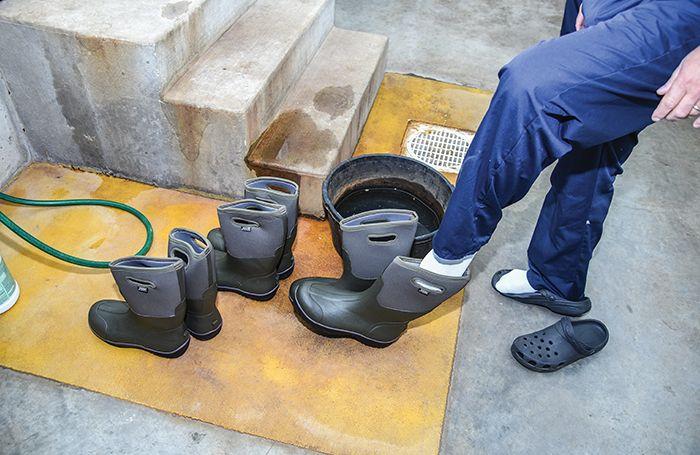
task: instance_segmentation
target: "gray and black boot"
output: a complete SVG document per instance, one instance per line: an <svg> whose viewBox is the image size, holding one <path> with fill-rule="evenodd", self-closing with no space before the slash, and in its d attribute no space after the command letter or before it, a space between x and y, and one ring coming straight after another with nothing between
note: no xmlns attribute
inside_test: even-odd
<svg viewBox="0 0 700 455"><path fill-rule="evenodd" d="M286 279L292 274L295 264L292 249L297 233L299 189L298 185L292 181L275 177L261 177L247 180L245 184L245 198L258 200L283 205L287 211L287 233L284 251L277 271L280 280ZM226 251L223 235L219 229L215 229L210 232L209 237L214 248L220 251Z"/></svg>
<svg viewBox="0 0 700 455"><path fill-rule="evenodd" d="M420 260L404 257L396 257L371 287L364 291L358 292L338 288L309 280L295 287L290 297L298 314L311 330L324 336L335 337L349 337L373 347L386 347L397 341L407 328L409 322L428 313L465 287L469 280L469 271L463 277L452 277L435 274L420 267Z"/></svg>
<svg viewBox="0 0 700 455"><path fill-rule="evenodd" d="M190 335L185 325L186 304L184 262L177 258L168 258L129 257L113 261L110 265L111 272L120 291L126 302L115 300L103 300L96 303L91 307L88 317L89 325L95 335L105 342L118 347L139 348L162 357L173 358L181 356L187 350L190 340Z"/></svg>
<svg viewBox="0 0 700 455"><path fill-rule="evenodd" d="M283 253L287 231L286 207L278 204L249 199L245 199L240 201L223 205L218 208L218 215L226 251L214 250L218 290L235 292L252 299L264 301L273 298L279 286L277 269ZM216 235L212 230L209 235L209 240Z"/></svg>
<svg viewBox="0 0 700 455"><path fill-rule="evenodd" d="M295 288L305 282L311 281L353 291L362 291L370 287L396 256L405 256L410 253L414 240L417 228L418 216L414 211L395 209L381 209L361 213L344 219L340 223L342 246L343 274L339 279L325 278L307 278L295 281L290 288L290 294L294 292Z"/></svg>
<svg viewBox="0 0 700 455"><path fill-rule="evenodd" d="M222 329L222 317L216 306L217 290L216 270L214 262L213 249L209 241L198 233L187 229L176 228L169 234L168 257L180 258L185 264L185 282L187 305L185 323L191 335L200 340L208 340L215 337Z"/></svg>

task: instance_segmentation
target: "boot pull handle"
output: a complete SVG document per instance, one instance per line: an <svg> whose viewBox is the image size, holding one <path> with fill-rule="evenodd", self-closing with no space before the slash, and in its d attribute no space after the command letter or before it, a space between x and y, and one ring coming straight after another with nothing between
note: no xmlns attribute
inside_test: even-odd
<svg viewBox="0 0 700 455"><path fill-rule="evenodd" d="M363 220L358 224L363 225L370 225L375 224L388 223L389 221L388 219L384 218L375 218L373 219Z"/></svg>
<svg viewBox="0 0 700 455"><path fill-rule="evenodd" d="M144 293L148 293L150 289L155 289L156 285L152 282L144 280L140 280L132 277L127 277L127 281L131 283L132 285L136 286L138 291Z"/></svg>
<svg viewBox="0 0 700 455"><path fill-rule="evenodd" d="M411 281L414 287L416 287L419 293L426 296L433 294L435 295L439 295L444 293L444 288L441 287L428 282L420 278L413 278Z"/></svg>
<svg viewBox="0 0 700 455"><path fill-rule="evenodd" d="M255 228L259 228L260 224L254 221L249 220L241 218L232 218L231 223L236 227L245 232L251 232Z"/></svg>
<svg viewBox="0 0 700 455"><path fill-rule="evenodd" d="M388 234L380 234L368 235L367 238L370 243L388 243L392 242L396 240L398 236L395 234L390 234L392 233Z"/></svg>

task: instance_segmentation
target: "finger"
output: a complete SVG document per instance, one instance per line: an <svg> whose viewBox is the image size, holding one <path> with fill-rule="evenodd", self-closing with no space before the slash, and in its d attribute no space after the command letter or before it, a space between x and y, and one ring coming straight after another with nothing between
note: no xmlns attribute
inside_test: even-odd
<svg viewBox="0 0 700 455"><path fill-rule="evenodd" d="M680 69L680 65L672 74L668 81L657 90L657 94L661 96L665 95L670 88L673 84L678 75Z"/></svg>
<svg viewBox="0 0 700 455"><path fill-rule="evenodd" d="M700 128L700 118L698 118L694 121L693 126L696 128Z"/></svg>
<svg viewBox="0 0 700 455"><path fill-rule="evenodd" d="M577 32L583 28L584 28L584 23L585 19L583 14L582 5L579 9L579 12L576 19L575 28Z"/></svg>
<svg viewBox="0 0 700 455"><path fill-rule="evenodd" d="M672 120L683 119L688 117L693 109L696 101L697 101L697 97L686 94L672 111L667 115L667 119Z"/></svg>
<svg viewBox="0 0 700 455"><path fill-rule="evenodd" d="M652 114L652 120L655 122L665 118L679 103L685 95L685 88L677 84L673 84L666 94L663 97L657 108Z"/></svg>

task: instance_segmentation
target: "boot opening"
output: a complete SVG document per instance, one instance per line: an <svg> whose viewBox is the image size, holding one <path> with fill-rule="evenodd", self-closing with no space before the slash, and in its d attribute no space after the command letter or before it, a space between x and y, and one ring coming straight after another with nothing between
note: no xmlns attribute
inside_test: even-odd
<svg viewBox="0 0 700 455"><path fill-rule="evenodd" d="M267 189L278 192L286 194L294 194L294 192L292 189L276 184L267 184Z"/></svg>
<svg viewBox="0 0 700 455"><path fill-rule="evenodd" d="M292 195L296 195L298 191L298 186L294 182L273 178L261 178L256 180L250 181L246 184L250 188L263 189L284 194Z"/></svg>
<svg viewBox="0 0 700 455"><path fill-rule="evenodd" d="M182 260L185 264L186 266L189 262L189 256L184 252L178 249L173 249L172 253L172 257L173 256Z"/></svg>
<svg viewBox="0 0 700 455"><path fill-rule="evenodd" d="M171 237L187 244L190 245L197 254L200 254L205 251L208 247L206 240L194 231L182 230L175 230L171 233Z"/></svg>

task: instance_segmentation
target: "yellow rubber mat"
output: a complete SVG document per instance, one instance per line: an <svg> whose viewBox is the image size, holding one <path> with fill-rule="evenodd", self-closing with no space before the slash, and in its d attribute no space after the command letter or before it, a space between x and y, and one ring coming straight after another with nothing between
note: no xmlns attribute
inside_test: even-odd
<svg viewBox="0 0 700 455"><path fill-rule="evenodd" d="M415 322L403 338L387 349L372 349L353 341L321 338L307 330L295 317L287 296L288 286L296 278L315 275L338 276L342 268L331 242L326 222L301 219L295 253L298 265L293 278L284 282L273 302L254 302L230 293L220 293L218 304L225 320L221 335L205 343L193 339L188 351L180 359L166 360L138 350L113 348L99 341L88 328L87 311L95 300L120 297L109 272L90 270L62 264L20 242L5 229L0 229L0 252L21 286L20 301L0 318L0 364L15 369L247 433L331 453L435 453L438 449L455 346L461 296L456 296L433 313ZM161 257L166 251L167 234L173 227L186 226L205 234L216 225L216 208L219 201L91 173L37 163L23 172L7 191L16 196L32 198L111 198L134 205L153 221L156 241L150 254ZM143 228L127 214L103 208L29 208L4 205L0 207L20 225L57 248L88 258L113 258L130 254L140 247L144 236Z"/></svg>
<svg viewBox="0 0 700 455"><path fill-rule="evenodd" d="M455 346L462 295L455 296L432 313L414 322L400 341L385 349L371 349L351 340L326 339L309 332L295 317L286 293L293 279L308 276L340 276L341 263L331 244L327 223L301 218L295 253L298 265L294 275L283 283L274 301L258 303L230 293L220 293L218 304L225 322L221 335L205 343L193 339L188 352L179 359L165 360L137 350L119 349L106 345L93 336L87 324L87 310L95 300L120 297L109 272L84 269L61 263L26 245L0 226L0 252L21 286L20 301L8 312L0 316L0 364L5 366L243 432L330 453L364 454L401 453L430 454L438 451ZM16 196L40 199L99 198L124 201L143 211L154 223L155 240L151 255L162 256L166 251L167 233L174 227L190 227L204 234L217 225L216 210L219 201L106 176L37 163L26 169L6 191ZM392 73L387 73L355 154L399 153L408 121L416 120L474 131L485 112L491 95L483 91ZM26 229L53 246L86 258L109 259L131 254L141 246L145 232L137 220L124 213L104 208L81 207L53 209L10 206L0 202L0 208Z"/></svg>

